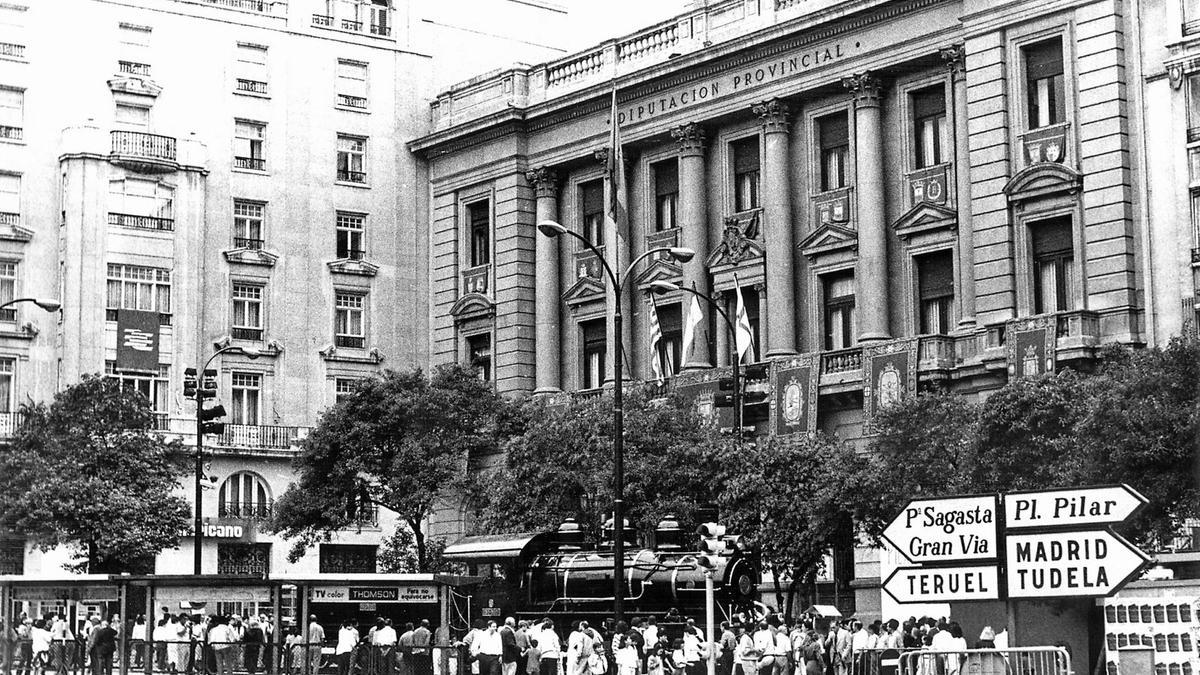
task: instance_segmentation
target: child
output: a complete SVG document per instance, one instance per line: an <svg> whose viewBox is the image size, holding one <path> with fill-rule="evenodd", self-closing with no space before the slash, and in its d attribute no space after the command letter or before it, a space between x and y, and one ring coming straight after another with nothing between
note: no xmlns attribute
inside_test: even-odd
<svg viewBox="0 0 1200 675"><path fill-rule="evenodd" d="M637 650L632 641L624 634L617 634L615 659L617 667L618 675L638 675L639 661Z"/></svg>
<svg viewBox="0 0 1200 675"><path fill-rule="evenodd" d="M654 648L647 657L647 675L665 675L664 670L664 651L660 648Z"/></svg>

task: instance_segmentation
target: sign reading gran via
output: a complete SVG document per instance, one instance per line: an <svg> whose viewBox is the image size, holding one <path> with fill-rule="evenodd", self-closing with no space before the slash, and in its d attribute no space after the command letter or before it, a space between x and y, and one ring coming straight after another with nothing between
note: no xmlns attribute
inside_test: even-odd
<svg viewBox="0 0 1200 675"><path fill-rule="evenodd" d="M728 69L706 80L700 81L620 104L617 111L618 124L637 123L699 103L738 93L850 57L863 51L862 43L856 39L807 47L786 53L774 58Z"/></svg>

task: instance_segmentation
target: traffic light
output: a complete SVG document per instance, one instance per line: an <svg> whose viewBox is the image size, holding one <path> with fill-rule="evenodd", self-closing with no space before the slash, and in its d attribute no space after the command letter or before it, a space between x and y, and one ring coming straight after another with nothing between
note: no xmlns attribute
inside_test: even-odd
<svg viewBox="0 0 1200 675"><path fill-rule="evenodd" d="M718 393L714 393L713 403L714 407L731 407L735 404L734 381L732 377L723 377L718 380Z"/></svg>
<svg viewBox="0 0 1200 675"><path fill-rule="evenodd" d="M766 419L769 415L770 387L768 377L768 364L756 364L748 366L744 369L745 383L742 394L742 413L743 424Z"/></svg>
<svg viewBox="0 0 1200 675"><path fill-rule="evenodd" d="M185 397L189 399L194 399L196 395L198 385L197 378L197 372L195 368L186 368L184 372L184 379L183 392Z"/></svg>
<svg viewBox="0 0 1200 675"><path fill-rule="evenodd" d="M717 556L728 555L727 544L724 538L726 530L725 526L715 522L706 522L699 525L698 532L700 539L700 548L701 554L696 556L697 565L708 570L713 570L717 565Z"/></svg>
<svg viewBox="0 0 1200 675"><path fill-rule="evenodd" d="M206 408L201 404L197 414L201 434L222 434L225 429L225 422L211 421L226 416L226 411L221 404L217 404L210 408Z"/></svg>
<svg viewBox="0 0 1200 675"><path fill-rule="evenodd" d="M210 398L215 397L217 386L217 369L204 369L202 385L199 393L202 398Z"/></svg>

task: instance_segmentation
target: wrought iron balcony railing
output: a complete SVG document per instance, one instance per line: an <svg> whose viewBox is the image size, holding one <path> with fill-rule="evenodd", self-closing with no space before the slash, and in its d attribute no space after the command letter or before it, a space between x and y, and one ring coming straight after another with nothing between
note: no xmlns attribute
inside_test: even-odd
<svg viewBox="0 0 1200 675"><path fill-rule="evenodd" d="M174 231L174 219L166 218L109 212L108 217L109 225L138 229L162 231Z"/></svg>

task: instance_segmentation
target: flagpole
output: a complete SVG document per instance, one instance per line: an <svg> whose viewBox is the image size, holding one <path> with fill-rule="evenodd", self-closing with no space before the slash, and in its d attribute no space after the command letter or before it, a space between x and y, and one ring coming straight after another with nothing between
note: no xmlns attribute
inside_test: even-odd
<svg viewBox="0 0 1200 675"><path fill-rule="evenodd" d="M616 357L614 365L614 393L613 500L614 604L615 622L623 622L624 578L624 531L623 524L624 512L623 499L624 485L623 462L624 458L623 437L624 430L623 407L623 362L624 358L623 339L622 290L618 282L613 288L615 309L613 338L616 344ZM618 164L623 161L619 153L619 138L617 126L617 95L615 63L612 81L610 123L610 143L609 156L611 164L609 173L611 197L609 206L618 243L620 235L615 206L618 196L615 191L624 187L616 184ZM617 256L618 252L614 250L613 255Z"/></svg>

